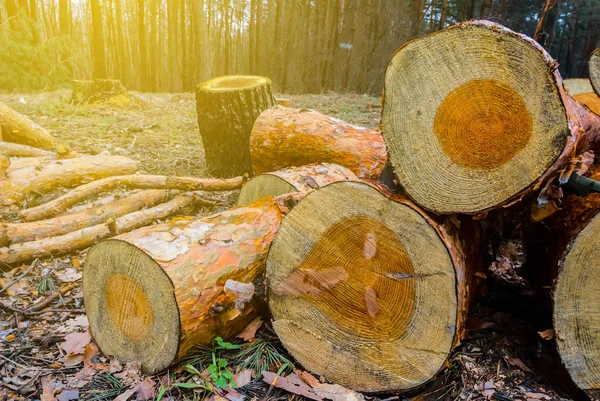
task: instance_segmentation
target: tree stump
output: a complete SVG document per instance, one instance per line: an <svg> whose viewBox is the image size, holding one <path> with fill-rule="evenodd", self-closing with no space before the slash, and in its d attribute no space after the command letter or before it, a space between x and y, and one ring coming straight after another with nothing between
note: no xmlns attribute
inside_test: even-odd
<svg viewBox="0 0 600 401"><path fill-rule="evenodd" d="M20 144L48 150L52 149L54 145L54 139L50 133L45 129L37 124L27 117L19 113L0 102L0 130L2 134L2 140L8 142L12 142Z"/></svg>
<svg viewBox="0 0 600 401"><path fill-rule="evenodd" d="M347 180L358 181L358 179L354 173L348 169L334 164L322 163L276 171L259 175L249 180L242 188L239 194L237 202L238 206L251 203L265 196L277 196L295 192L299 192L304 196L313 190L324 186L334 182Z"/></svg>
<svg viewBox="0 0 600 401"><path fill-rule="evenodd" d="M590 81L594 90L599 97L600 95L600 48L593 51L590 58L589 63L589 67Z"/></svg>
<svg viewBox="0 0 600 401"><path fill-rule="evenodd" d="M408 42L397 51L386 72L382 122L382 132L397 179L410 197L425 208L439 214L454 213L478 214L519 200L526 194L554 180L560 170L590 148L596 147L600 128L600 119L579 104L566 93L555 61L532 39L490 22L470 21Z"/></svg>
<svg viewBox="0 0 600 401"><path fill-rule="evenodd" d="M73 81L72 100L75 103L93 103L121 95L127 96L127 90L123 85L120 80L112 79L97 79L93 80L77 80Z"/></svg>
<svg viewBox="0 0 600 401"><path fill-rule="evenodd" d="M378 131L356 126L312 110L278 107L264 111L257 120L252 131L250 146L254 174L259 174L284 168L299 166L315 163L334 163L349 168L361 179L378 180L381 176L387 160L386 148L381 135Z"/></svg>
<svg viewBox="0 0 600 401"><path fill-rule="evenodd" d="M401 198L392 199L368 184L353 182L340 182L325 186L310 193L288 213L275 236L267 261L268 300L274 328L285 347L304 368L330 381L359 391L376 392L411 389L419 386L432 378L442 369L453 347L462 336L470 295L474 290L472 252L463 247L454 226L446 222L434 221L410 202ZM471 231L470 242L477 243L477 231Z"/></svg>
<svg viewBox="0 0 600 401"><path fill-rule="evenodd" d="M203 141L206 162L209 173L218 177L228 177L247 174L252 171L249 146L249 141L252 128L258 116L265 110L275 105L275 99L271 91L271 82L268 78L256 76L223 76L201 83L197 88L196 96L199 131Z"/></svg>
<svg viewBox="0 0 600 401"><path fill-rule="evenodd" d="M143 370L150 373L159 371L185 356L197 345L210 345L215 336L227 337L237 334L264 309L260 296L266 257L273 237L283 217L284 209L273 197L259 202L196 220L185 220L148 227L99 243L91 248L86 259L83 276L84 298L91 333L104 355L117 357L122 362L139 361Z"/></svg>

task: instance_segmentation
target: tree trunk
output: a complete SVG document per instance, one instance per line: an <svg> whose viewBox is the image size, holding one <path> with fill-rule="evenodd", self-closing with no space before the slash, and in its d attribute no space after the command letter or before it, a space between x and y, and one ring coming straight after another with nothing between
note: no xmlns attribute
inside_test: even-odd
<svg viewBox="0 0 600 401"><path fill-rule="evenodd" d="M469 303L476 290L476 253L464 247L456 228L451 223L433 220L411 203L401 198L390 198L370 185L354 182L339 182L318 189L299 202L284 219L275 237L267 259L267 278L270 310L273 318L273 327L285 347L303 367L329 381L360 391L383 392L413 389L432 379L444 366L451 351L464 335L464 327ZM481 234L474 229L469 232L469 247L476 245ZM465 219L465 229L475 225L472 219Z"/></svg>
<svg viewBox="0 0 600 401"><path fill-rule="evenodd" d="M275 100L271 91L271 81L267 78L255 76L228 76L212 79L199 85L196 94L199 131L203 141L207 168L212 175L220 177L228 177L247 173L252 171L249 146L249 140L252 128L258 116L265 110L275 105Z"/></svg>
<svg viewBox="0 0 600 401"><path fill-rule="evenodd" d="M589 67L590 81L594 90L599 97L600 95L600 49L597 49L592 52L589 62Z"/></svg>
<svg viewBox="0 0 600 401"><path fill-rule="evenodd" d="M147 209L131 213L108 222L79 230L63 235L29 242L14 244L6 248L0 248L0 262L9 265L28 262L36 258L44 258L72 253L77 250L85 249L100 240L108 238L152 224L156 220L163 219L195 204L208 204L197 194L187 193L176 197L166 203ZM213 206L212 201L209 205Z"/></svg>
<svg viewBox="0 0 600 401"><path fill-rule="evenodd" d="M103 18L102 9L100 5L100 0L90 0L92 17L92 34L93 72L92 74L95 79L103 79L107 77L105 48L103 24Z"/></svg>
<svg viewBox="0 0 600 401"><path fill-rule="evenodd" d="M566 93L554 60L532 39L495 24L473 20L410 42L398 49L387 71L385 81L385 95L381 128L396 177L408 195L419 205L438 214L464 213L479 214L517 201L541 187L539 202L554 201L561 193L554 185L563 168L570 171L581 168L581 155L589 150L599 150L600 118L583 107ZM455 48L460 42L478 51L463 51L457 60ZM586 164L591 164L592 158L586 158ZM449 57L456 61L448 64Z"/></svg>
<svg viewBox="0 0 600 401"><path fill-rule="evenodd" d="M22 201L31 194L42 194L59 187L73 187L83 183L114 175L133 174L137 169L137 162L122 156L95 156L93 157L84 157L55 161L49 161L43 165L20 169L9 173L6 180L0 182L0 192L2 196L0 204L7 205Z"/></svg>
<svg viewBox="0 0 600 401"><path fill-rule="evenodd" d="M60 35L67 37L70 37L71 27L71 16L69 10L69 3L68 5L69 0L59 0L59 17Z"/></svg>
<svg viewBox="0 0 600 401"><path fill-rule="evenodd" d="M261 198L268 196L277 196L295 192L299 192L303 196L316 189L327 185L333 182L349 180L354 181L358 181L358 177L350 170L344 167L333 164L322 163L286 169L259 175L248 181L242 188L238 196L237 205L240 206L254 202Z"/></svg>
<svg viewBox="0 0 600 401"><path fill-rule="evenodd" d="M376 180L380 178L387 159L386 148L380 133L374 130L354 126L337 119L324 115L313 110L308 110L280 107L264 111L255 123L250 140L250 150L254 174L258 174L283 168L323 162L339 164L353 171L359 178Z"/></svg>
<svg viewBox="0 0 600 401"><path fill-rule="evenodd" d="M54 144L54 139L47 130L35 123L27 117L19 113L0 102L0 129L2 133L2 139L5 141L18 143L48 150L53 148Z"/></svg>
<svg viewBox="0 0 600 401"><path fill-rule="evenodd" d="M84 267L84 299L91 332L97 344L105 355L114 356L123 362L138 361L145 372L157 372L186 356L198 345L209 345L216 336L226 338L237 334L264 309L260 294L267 253L275 232L281 222L285 208L272 197L263 201L230 210L197 220L186 220L149 227L99 243L90 249Z"/></svg>
<svg viewBox="0 0 600 401"><path fill-rule="evenodd" d="M50 157L55 156L55 153L53 152L29 146L6 142L0 142L0 154L6 154L7 156L20 157Z"/></svg>
<svg viewBox="0 0 600 401"><path fill-rule="evenodd" d="M593 401L600 399L600 316L596 312L600 307L598 292L600 288L600 256L598 242L600 235L600 194L593 193L586 196L570 195L565 198L560 211L540 223L528 223L523 237L526 241L527 257L535 284L540 288L554 287L552 292L553 320L557 347L563 363L576 385L587 393ZM589 177L600 181L600 168L596 167Z"/></svg>
<svg viewBox="0 0 600 401"><path fill-rule="evenodd" d="M36 207L25 209L20 212L21 217L28 222L41 219L61 213L77 203L95 196L101 193L119 188L136 189L166 189L192 191L228 191L239 189L244 181L243 177L237 177L225 180L206 178L161 176L157 175L128 175L110 177L83 185L52 201Z"/></svg>
<svg viewBox="0 0 600 401"><path fill-rule="evenodd" d="M168 201L171 196L170 192L166 190L145 190L120 200L83 211L60 216L52 219L40 221L21 223L6 223L3 228L0 223L0 247L23 242L36 241L44 238L64 235L87 227L94 226L136 211L154 206L160 203Z"/></svg>
<svg viewBox="0 0 600 401"><path fill-rule="evenodd" d="M560 12L560 5L558 0L547 0L543 9L540 15L540 19L536 28L534 38L543 48L550 49L555 36L556 27Z"/></svg>

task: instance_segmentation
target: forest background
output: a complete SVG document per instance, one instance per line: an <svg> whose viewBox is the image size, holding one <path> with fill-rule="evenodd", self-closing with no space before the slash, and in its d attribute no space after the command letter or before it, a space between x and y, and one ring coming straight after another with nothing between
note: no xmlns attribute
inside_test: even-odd
<svg viewBox="0 0 600 401"><path fill-rule="evenodd" d="M270 77L278 93L320 93L326 91L363 93L380 96L385 69L394 51L408 40L468 19L488 19L533 37L545 0L0 0L0 91L17 92L55 89L70 86L72 79L119 78L128 89L151 92L191 92L199 82L215 76L227 74L256 74ZM552 56L558 60L562 77L587 77L587 60L591 51L600 44L600 0L561 0L554 37L547 46Z"/></svg>

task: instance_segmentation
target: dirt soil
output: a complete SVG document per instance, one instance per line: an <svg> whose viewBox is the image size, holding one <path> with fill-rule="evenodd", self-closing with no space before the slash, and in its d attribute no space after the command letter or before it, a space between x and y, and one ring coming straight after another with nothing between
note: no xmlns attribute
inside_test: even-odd
<svg viewBox="0 0 600 401"><path fill-rule="evenodd" d="M81 266L85 258L85 251L67 256L38 261L11 269L0 270L0 399L87 400L207 399L218 401L241 401L242 394L249 400L266 401L303 398L269 386L259 378L262 369L291 373L292 364L266 322L258 331L254 341L233 340L255 355L254 365L248 366L248 356L241 357L232 350L219 351L219 356L227 360L240 389L211 394L200 386L202 373L206 366L206 350L199 350L196 357L176 368L150 377L141 374L134 364L126 364L102 356L90 337L82 299ZM366 395L367 400L384 399L388 401L400 399L462 401L493 399L500 401L560 400L581 397L568 382L557 381L565 377L556 356L551 332L545 332L552 324L546 319L531 320L532 313L522 305L534 305L530 290L522 285L512 288L513 299L496 298L493 294L507 294L506 288L496 291L497 283L491 282L489 298L477 307L469 323L469 335L455 352L447 369L425 388L408 394ZM133 158L141 162L140 172L155 174L206 176L202 145L198 132L194 94L156 94L134 93L144 104L78 105L71 103L68 90L35 94L0 94L0 100L48 129L59 139L69 143L76 152L97 154L104 151ZM325 95L280 96L291 99L294 107L311 108L358 125L376 127L379 122L379 99L361 95ZM41 301L49 301L46 307L34 312L26 310ZM209 214L215 210L199 210L198 214ZM1 290L15 281L8 290ZM235 194L224 198L232 200Z"/></svg>

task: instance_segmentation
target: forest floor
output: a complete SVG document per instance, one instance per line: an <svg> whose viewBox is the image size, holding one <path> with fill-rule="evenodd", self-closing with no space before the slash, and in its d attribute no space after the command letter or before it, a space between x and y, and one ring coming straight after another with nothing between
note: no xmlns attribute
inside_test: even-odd
<svg viewBox="0 0 600 401"><path fill-rule="evenodd" d="M122 363L102 356L90 337L82 299L81 266L85 259L85 251L64 257L48 259L0 272L0 399L89 400L203 399L241 401L241 393L249 400L271 401L303 398L280 389L272 389L258 377L264 367L275 371L289 360L267 323L245 341L235 340L256 357L253 366L247 366L247 357L239 358L239 350L218 351L235 372L239 389L212 394L198 387L194 369L204 370L210 351L200 351L196 358L172 370L148 377L141 374L135 365ZM398 400L409 398L418 401L494 399L498 401L561 400L580 396L570 390L570 383L560 383L556 378L565 378L557 358L551 331L545 331L552 323L534 310L534 294L522 282L508 291L514 297L496 298L495 294L506 294L508 290L493 291L506 283L489 280L489 295L486 301L478 305L469 321L467 337L454 353L448 366L438 378L420 391L402 395L366 396L367 400ZM205 176L204 156L196 122L195 99L194 94L157 94L133 93L145 102L145 106L101 105L72 105L68 90L35 94L0 94L0 101L30 117L78 152L95 154L106 151L140 160L140 172L154 174ZM294 107L311 108L358 125L376 127L379 121L379 99L362 95L317 95L283 96L291 99ZM43 300L49 302L45 309L35 312L25 310ZM350 400L347 395L334 401ZM7 291L1 290L15 281Z"/></svg>

